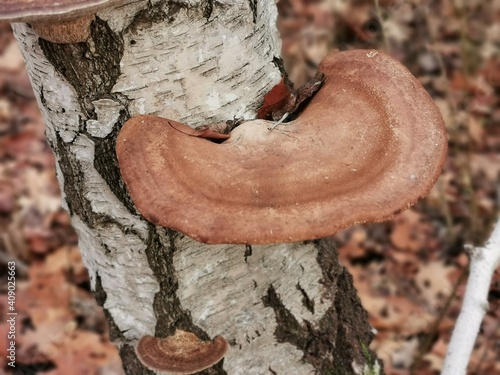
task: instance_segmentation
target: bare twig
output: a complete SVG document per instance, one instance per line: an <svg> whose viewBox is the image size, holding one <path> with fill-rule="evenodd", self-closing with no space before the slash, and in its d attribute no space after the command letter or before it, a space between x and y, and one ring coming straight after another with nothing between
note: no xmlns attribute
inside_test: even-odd
<svg viewBox="0 0 500 375"><path fill-rule="evenodd" d="M467 366L482 320L488 309L488 304L487 297L492 276L496 268L500 262L500 220L498 220L490 237L484 247L468 247L470 258L470 271L463 302L462 308L452 335L443 367L442 375L466 375Z"/></svg>

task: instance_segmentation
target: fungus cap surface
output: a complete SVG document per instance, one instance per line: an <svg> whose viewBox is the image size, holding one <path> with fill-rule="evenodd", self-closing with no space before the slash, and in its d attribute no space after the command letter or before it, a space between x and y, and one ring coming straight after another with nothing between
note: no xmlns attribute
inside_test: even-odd
<svg viewBox="0 0 500 375"><path fill-rule="evenodd" d="M388 220L425 196L438 178L446 155L447 139L444 124L439 110L423 87L402 64L381 52L359 50L329 54L318 67L327 76L324 84L296 120L269 131L270 122L261 120L249 121L234 129L227 140L220 144L188 135L176 121L145 115L132 118L123 126L117 140L117 155L121 172L135 205L146 219L154 224L175 229L199 241L209 243L238 243L255 244L299 241L325 237L353 224Z"/></svg>
<svg viewBox="0 0 500 375"><path fill-rule="evenodd" d="M0 20L6 20L10 22L31 22L54 21L74 18L96 12L113 4L124 0L60 0L56 1L48 0L2 0L0 7Z"/></svg>
<svg viewBox="0 0 500 375"><path fill-rule="evenodd" d="M220 361L225 354L228 348L228 344L225 339L220 336L215 337L213 341L205 342L201 340L191 332L176 330L173 336L161 339L148 335L142 337L136 345L136 352L139 359L146 367L154 371L165 372L176 374L192 374L203 370L212 366Z"/></svg>

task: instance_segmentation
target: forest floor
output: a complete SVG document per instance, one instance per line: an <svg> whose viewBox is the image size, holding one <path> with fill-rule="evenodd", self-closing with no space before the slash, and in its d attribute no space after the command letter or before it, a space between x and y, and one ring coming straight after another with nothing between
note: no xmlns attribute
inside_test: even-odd
<svg viewBox="0 0 500 375"><path fill-rule="evenodd" d="M498 215L500 204L500 1L414 0L343 1L339 0L279 0L279 29L283 38L283 56L291 79L299 86L311 79L319 62L331 49L381 49L403 62L426 88L442 112L450 139L448 157L441 176L427 198L389 222L351 227L335 235L343 265L349 269L377 335L371 346L383 360L387 375L424 375L439 374L453 326L460 309L468 270L468 258L464 250L464 244L482 245ZM16 262L16 347L16 371L9 371L6 355L0 356L0 373L66 375L123 374L117 350L108 341L105 317L90 293L88 276L81 260L69 217L62 208L53 156L44 138L44 127L24 67L24 63L8 25L0 23L0 276L0 315L7 313L7 270L9 261ZM490 305L475 346L468 370L468 375L500 375L500 273L497 269L489 294ZM8 322L0 321L0 353L7 353Z"/></svg>

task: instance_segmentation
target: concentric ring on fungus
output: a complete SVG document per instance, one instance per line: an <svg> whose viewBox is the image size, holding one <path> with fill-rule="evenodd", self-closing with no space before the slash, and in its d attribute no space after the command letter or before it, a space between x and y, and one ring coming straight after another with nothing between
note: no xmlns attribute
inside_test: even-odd
<svg viewBox="0 0 500 375"><path fill-rule="evenodd" d="M297 119L269 131L270 122L262 120L247 121L233 130L229 139L220 144L201 138L189 136L182 128L187 126L168 119L147 115L132 117L123 127L117 139L117 155L122 176L139 211L146 219L154 224L175 229L201 242L258 244L307 240L328 236L352 224L387 220L425 196L438 178L446 155L447 139L444 124L439 110L423 87L402 64L381 52L357 50L330 54L320 63L319 70L327 76L324 84Z"/></svg>
<svg viewBox="0 0 500 375"><path fill-rule="evenodd" d="M136 345L136 353L140 361L148 368L155 371L172 373L173 374L192 374L201 371L214 365L222 359L228 348L228 344L225 339L220 336L215 337L213 341L204 342L191 332L176 330L174 335L162 339L147 335L142 337Z"/></svg>

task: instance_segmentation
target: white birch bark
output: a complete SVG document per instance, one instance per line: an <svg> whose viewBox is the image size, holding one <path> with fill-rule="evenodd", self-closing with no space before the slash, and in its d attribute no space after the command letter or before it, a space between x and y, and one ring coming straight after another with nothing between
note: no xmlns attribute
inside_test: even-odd
<svg viewBox="0 0 500 375"><path fill-rule="evenodd" d="M118 8L97 14L124 41L118 75L111 92L92 99L93 114L81 102L87 100L46 56L33 29L28 24L14 24L13 29L20 44L47 128L47 138L55 148L61 190L68 193L76 182L86 209L70 208L82 203L66 196L85 265L89 272L93 289L102 288L106 293L104 306L122 336L122 344L133 344L144 334L158 335L159 315L166 325L171 324L168 313L155 311L154 300L159 295L161 282L151 266L151 242L156 241L155 249L167 252L175 248L172 260L178 284L177 295L180 308L211 338L220 334L232 345L223 363L223 370L230 374L313 374L316 368L304 360L304 353L291 343L277 341L275 333L277 322L275 311L262 302L271 287L278 293L284 306L299 323L318 328L318 323L332 303L332 291L325 288L321 269L318 263L318 249L312 244L283 244L253 247L251 256L245 257L246 246L204 245L183 236L168 236L164 228L154 228L128 206L96 168L96 145L120 126L122 115L153 114L183 122L193 126L229 120L235 117L253 118L264 96L281 78L272 58L280 56L280 44L275 26L277 11L273 0L179 1L183 6L172 10L165 1L128 0ZM90 55L99 53L95 36L87 42ZM212 3L213 8L209 17L200 10L201 3ZM79 169L76 180L67 181L69 167ZM170 16L159 21L158 14ZM306 296L310 307L303 302Z"/></svg>

